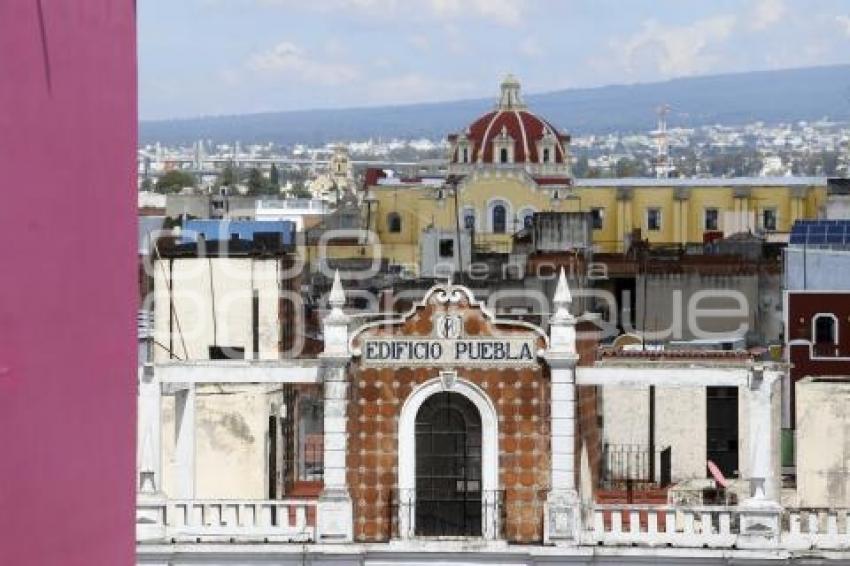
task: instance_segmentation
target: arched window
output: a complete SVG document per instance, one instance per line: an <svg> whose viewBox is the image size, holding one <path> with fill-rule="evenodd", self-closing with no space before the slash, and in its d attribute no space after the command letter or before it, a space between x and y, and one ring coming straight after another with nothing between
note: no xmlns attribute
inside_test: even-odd
<svg viewBox="0 0 850 566"><path fill-rule="evenodd" d="M495 233L505 233L506 231L507 211L505 206L501 204L497 204L492 209L492 231Z"/></svg>
<svg viewBox="0 0 850 566"><path fill-rule="evenodd" d="M402 229L402 223L400 215L396 212L392 212L387 215L387 221L388 231L391 233L400 233Z"/></svg>
<svg viewBox="0 0 850 566"><path fill-rule="evenodd" d="M500 153L500 163L508 163L508 149L506 148L501 148Z"/></svg>
<svg viewBox="0 0 850 566"><path fill-rule="evenodd" d="M464 163L468 163L469 161L469 149L466 147L463 148L462 157L462 162Z"/></svg>
<svg viewBox="0 0 850 566"><path fill-rule="evenodd" d="M836 319L832 314L818 314L814 319L813 325L814 329L814 340L815 344L837 344L838 340L837 334Z"/></svg>
<svg viewBox="0 0 850 566"><path fill-rule="evenodd" d="M550 161L550 149L548 148L544 148L543 151L543 162L545 163L549 163Z"/></svg>
<svg viewBox="0 0 850 566"><path fill-rule="evenodd" d="M532 227L533 223L533 213L531 212L526 212L522 218L522 222L524 230L525 229L529 229Z"/></svg>
<svg viewBox="0 0 850 566"><path fill-rule="evenodd" d="M479 536L483 535L482 522L482 420L477 408L471 401L461 394L450 392L441 392L433 395L422 404L416 416L415 427L416 449L415 534L421 536Z"/></svg>
<svg viewBox="0 0 850 566"><path fill-rule="evenodd" d="M475 231L475 214L473 210L468 209L463 212L463 229L470 231Z"/></svg>

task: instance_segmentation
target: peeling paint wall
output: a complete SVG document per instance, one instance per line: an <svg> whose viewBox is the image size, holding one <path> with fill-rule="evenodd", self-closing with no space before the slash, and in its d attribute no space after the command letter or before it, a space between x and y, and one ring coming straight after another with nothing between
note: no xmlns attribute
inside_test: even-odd
<svg viewBox="0 0 850 566"><path fill-rule="evenodd" d="M797 489L800 506L830 507L850 507L850 382L822 382L807 378L797 384L797 416L796 447Z"/></svg>
<svg viewBox="0 0 850 566"><path fill-rule="evenodd" d="M197 498L231 498L266 499L268 494L268 420L274 406L283 402L279 387L267 385L216 385L199 386L196 391L195 494ZM163 489L167 494L176 481L174 395L163 396L162 422L163 472Z"/></svg>
<svg viewBox="0 0 850 566"><path fill-rule="evenodd" d="M281 261L276 259L232 258L183 258L171 260L158 260L154 268L154 302L155 338L160 346L155 349L155 361L165 361L169 359L168 348L170 344L178 358L197 360L209 359L208 348L214 345L245 348L245 358L253 359L252 299L254 291L258 293L259 303L258 333L259 335L259 359L277 359L280 337L279 306ZM173 287L169 293L169 277ZM170 312L173 303L174 313Z"/></svg>

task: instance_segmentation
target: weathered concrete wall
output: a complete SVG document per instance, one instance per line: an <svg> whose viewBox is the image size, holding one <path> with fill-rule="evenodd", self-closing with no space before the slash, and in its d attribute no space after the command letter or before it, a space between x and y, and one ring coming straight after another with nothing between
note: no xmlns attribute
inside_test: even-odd
<svg viewBox="0 0 850 566"><path fill-rule="evenodd" d="M706 428L707 412L706 389L702 387L671 387L669 388L656 388L656 445L659 449L670 445L672 450L671 474L674 482L681 479L705 477L707 432Z"/></svg>
<svg viewBox="0 0 850 566"><path fill-rule="evenodd" d="M659 333L658 340L684 340L712 338L704 333L729 336L738 333L756 329L756 313L759 295L759 279L756 275L714 276L703 276L696 274L653 274L648 276L640 276L636 278L637 314L635 324L637 329L646 328L649 333ZM704 297L694 303L694 307L703 311L711 309L736 310L740 312L721 316L703 316L696 319L694 324L689 324L689 303L696 293L714 291L723 293L723 297Z"/></svg>
<svg viewBox="0 0 850 566"><path fill-rule="evenodd" d="M253 291L257 291L259 299L259 359L277 359L280 335L279 300L280 261L275 259L264 260L249 258L188 258L157 261L154 267L155 339L162 346L155 349L155 361L166 361L169 357L167 349L170 344L178 358L197 360L209 359L208 347L214 345L245 348L245 358L253 359L252 316ZM169 277L172 281L172 288L169 293ZM174 313L169 312L173 303Z"/></svg>
<svg viewBox="0 0 850 566"><path fill-rule="evenodd" d="M632 444L647 445L649 436L648 430L649 392L648 386L641 388L606 386L601 388L603 399L603 442L610 444Z"/></svg>
<svg viewBox="0 0 850 566"><path fill-rule="evenodd" d="M800 506L830 507L850 507L850 409L850 382L819 381L808 378L797 383L796 390L797 419L796 442L797 489Z"/></svg>
<svg viewBox="0 0 850 566"><path fill-rule="evenodd" d="M266 385L216 385L198 386L196 391L195 494L196 498L232 498L265 499L268 493L268 448L267 444L268 418L272 411L272 404L282 402L278 387ZM176 482L177 474L175 456L175 404L173 395L163 396L162 424L163 490L167 495Z"/></svg>
<svg viewBox="0 0 850 566"><path fill-rule="evenodd" d="M845 290L850 289L850 278L846 277L850 270L850 251L844 250L828 250L808 248L804 251L802 247L787 247L784 252L785 262L785 290L792 290L806 289L811 290Z"/></svg>
<svg viewBox="0 0 850 566"><path fill-rule="evenodd" d="M674 482L689 479L706 477L707 437L707 403L705 386L689 387L656 387L655 417L656 447L660 449L669 445L672 449L672 478ZM603 439L612 444L648 444L649 404L648 388L603 387ZM748 401L750 393L746 386L739 386L738 391L738 407L739 429L738 437L739 469L741 477L748 477L750 473L748 458L749 452L748 427L749 418ZM777 481L772 486L768 486L768 494L778 494L780 473L779 436L781 417L781 382L775 382L772 400L773 422L773 433L770 439Z"/></svg>
<svg viewBox="0 0 850 566"><path fill-rule="evenodd" d="M670 445L672 450L672 480L677 481L705 476L706 438L706 402L705 389L700 387L655 388L655 441L657 450ZM603 407L603 438L608 444L619 445L627 444L649 446L649 387L607 387L602 388L604 398Z"/></svg>

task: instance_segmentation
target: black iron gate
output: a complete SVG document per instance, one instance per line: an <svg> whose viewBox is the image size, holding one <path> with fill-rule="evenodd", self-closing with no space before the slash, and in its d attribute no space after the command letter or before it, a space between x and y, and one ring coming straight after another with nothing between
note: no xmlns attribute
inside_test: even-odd
<svg viewBox="0 0 850 566"><path fill-rule="evenodd" d="M420 408L416 418L416 457L415 534L419 536L482 536L481 447L481 420L477 408L465 397L455 393L444 392L433 395Z"/></svg>

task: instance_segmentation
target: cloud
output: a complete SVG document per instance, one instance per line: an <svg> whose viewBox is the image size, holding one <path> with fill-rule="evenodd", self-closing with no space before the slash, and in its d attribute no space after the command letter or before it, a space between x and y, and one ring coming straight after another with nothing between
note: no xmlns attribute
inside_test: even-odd
<svg viewBox="0 0 850 566"><path fill-rule="evenodd" d="M535 58L543 55L544 51L539 42L534 37L530 36L522 40L519 44L519 52L524 55L531 58Z"/></svg>
<svg viewBox="0 0 850 566"><path fill-rule="evenodd" d="M399 75L382 77L369 83L367 97L371 104L385 104L412 103L448 100L469 96L476 93L474 82L466 80L453 80L429 76L414 72Z"/></svg>
<svg viewBox="0 0 850 566"><path fill-rule="evenodd" d="M443 20L452 20L466 18L488 20L501 25L513 27L521 24L525 4L524 0L423 0L416 2L412 0L326 0L307 5L313 9L328 13L344 10L364 14L369 16L390 17L401 15L408 15L412 5L423 15ZM254 0L261 5L282 7L290 9L302 8L306 5L300 0Z"/></svg>
<svg viewBox="0 0 850 566"><path fill-rule="evenodd" d="M290 41L282 41L269 50L253 54L248 60L247 65L251 70L264 73L287 74L305 83L329 86L337 86L353 82L360 76L358 69L346 63L321 61L311 57L302 49Z"/></svg>
<svg viewBox="0 0 850 566"><path fill-rule="evenodd" d="M850 38L850 16L844 15L835 15L835 20L841 27L844 33Z"/></svg>
<svg viewBox="0 0 850 566"><path fill-rule="evenodd" d="M431 43L429 37L424 34L412 34L408 39L409 43L416 48L422 51L429 51Z"/></svg>
<svg viewBox="0 0 850 566"><path fill-rule="evenodd" d="M465 16L486 19L505 26L518 26L522 20L522 12L523 4L521 0L429 0L428 5L432 13L441 18L455 18Z"/></svg>
<svg viewBox="0 0 850 566"><path fill-rule="evenodd" d="M749 24L750 28L757 31L766 29L781 20L787 11L787 7L784 0L755 0L750 18Z"/></svg>
<svg viewBox="0 0 850 566"><path fill-rule="evenodd" d="M655 20L646 21L639 32L624 41L612 43L626 72L645 75L649 72L654 72L666 77L689 75L707 72L718 62L719 57L711 52L711 47L726 40L731 34L737 22L734 15L721 15L703 19L684 26L673 26L661 24Z"/></svg>

